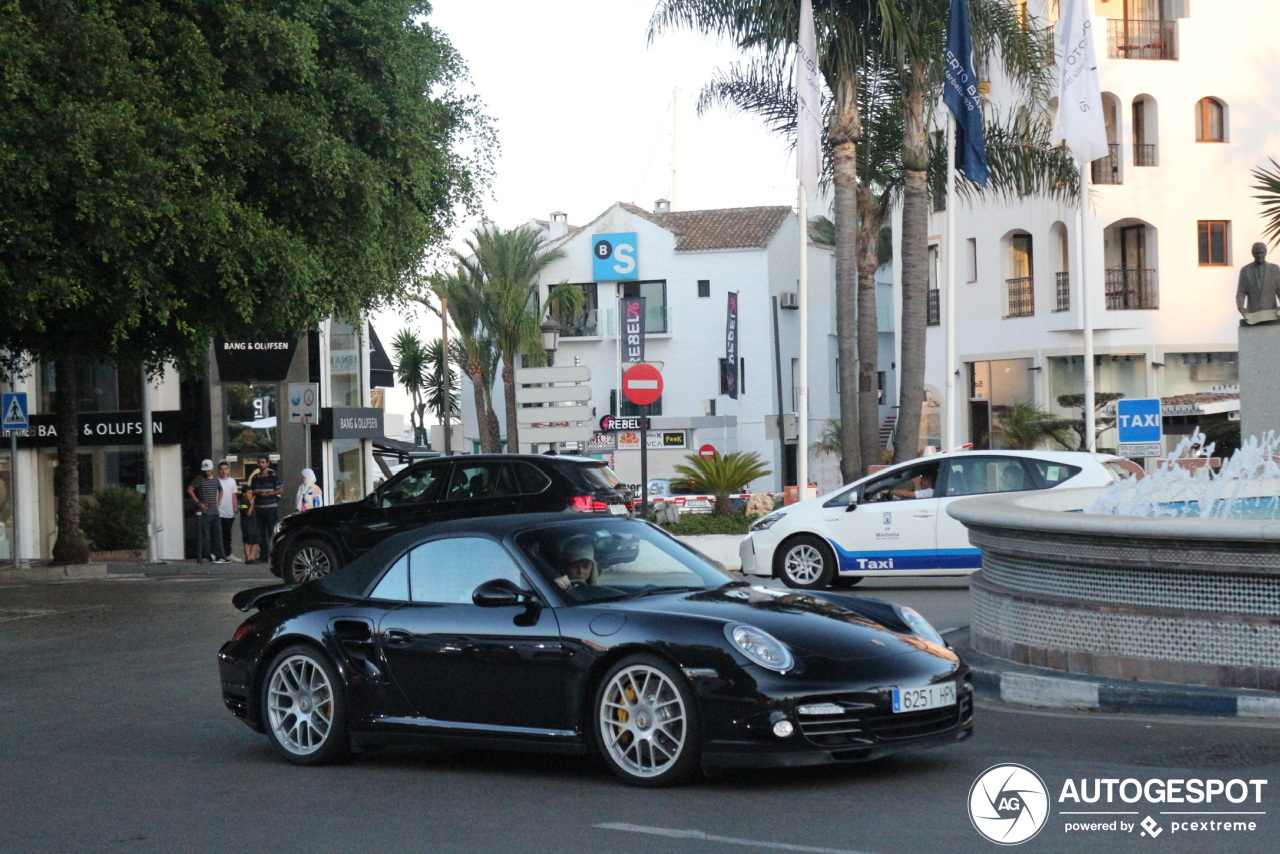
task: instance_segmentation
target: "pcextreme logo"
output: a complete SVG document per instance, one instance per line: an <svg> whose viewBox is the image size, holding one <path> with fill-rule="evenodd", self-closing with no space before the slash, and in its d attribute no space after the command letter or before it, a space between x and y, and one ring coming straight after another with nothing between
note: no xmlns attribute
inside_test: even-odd
<svg viewBox="0 0 1280 854"><path fill-rule="evenodd" d="M1004 845L1016 845L1033 838L1044 827L1049 815L1049 794L1043 781L1032 769L1016 764L1000 764L987 769L975 781L971 787L968 804L970 818L976 830L990 841Z"/></svg>

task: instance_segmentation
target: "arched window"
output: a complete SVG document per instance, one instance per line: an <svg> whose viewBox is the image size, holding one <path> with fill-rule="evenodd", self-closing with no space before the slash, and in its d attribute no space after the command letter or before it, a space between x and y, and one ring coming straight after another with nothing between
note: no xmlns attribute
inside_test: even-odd
<svg viewBox="0 0 1280 854"><path fill-rule="evenodd" d="M1196 102L1196 142L1225 142L1225 108L1222 102L1214 98L1206 97Z"/></svg>

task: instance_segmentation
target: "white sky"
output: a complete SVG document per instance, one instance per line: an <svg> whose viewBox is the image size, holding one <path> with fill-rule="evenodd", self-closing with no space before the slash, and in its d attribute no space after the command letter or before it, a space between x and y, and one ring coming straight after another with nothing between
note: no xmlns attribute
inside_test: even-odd
<svg viewBox="0 0 1280 854"><path fill-rule="evenodd" d="M564 210L571 225L584 226L618 200L650 209L658 198L672 199L674 211L796 203L795 161L784 139L768 133L759 119L717 107L698 117L695 107L698 93L715 72L740 59L733 48L685 30L662 34L650 47L646 30L658 0L433 0L428 22L447 36L468 66L473 91L495 123L500 149L491 191L483 215L505 229ZM427 341L439 337L439 319L422 312L410 321L401 313L382 312L373 319L386 346L402 327L414 324ZM388 411L408 412L407 396L399 389L388 390ZM471 219L452 240L457 247L478 222ZM678 143L675 187L672 178L672 126Z"/></svg>
<svg viewBox="0 0 1280 854"><path fill-rule="evenodd" d="M615 201L628 201L650 209L657 198L673 199L677 210L794 203L796 165L783 140L767 133L758 119L717 108L698 118L694 107L698 92L716 70L736 60L737 51L684 30L662 36L649 47L646 35L655 0L434 0L429 22L447 35L468 65L475 89L495 121L502 150L487 216L504 228L559 210L568 212L570 224L584 225ZM681 89L676 123L678 180L672 197L672 101L675 88Z"/></svg>

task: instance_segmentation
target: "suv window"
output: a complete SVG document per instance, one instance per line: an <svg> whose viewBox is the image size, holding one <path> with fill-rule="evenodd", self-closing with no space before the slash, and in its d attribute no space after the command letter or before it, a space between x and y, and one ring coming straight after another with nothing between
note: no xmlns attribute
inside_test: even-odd
<svg viewBox="0 0 1280 854"><path fill-rule="evenodd" d="M485 462L468 464L459 462L455 464L454 474L450 482L446 500L463 500L492 497L502 463L494 462Z"/></svg>
<svg viewBox="0 0 1280 854"><path fill-rule="evenodd" d="M443 476L448 470L448 465L434 465L408 471L402 478L391 482L379 492L379 505L383 507L391 507L414 503L434 502L438 500L443 489Z"/></svg>
<svg viewBox="0 0 1280 854"><path fill-rule="evenodd" d="M526 462L514 462L510 466L514 479L517 494L528 495L540 493L546 490L553 483L547 474L534 465Z"/></svg>

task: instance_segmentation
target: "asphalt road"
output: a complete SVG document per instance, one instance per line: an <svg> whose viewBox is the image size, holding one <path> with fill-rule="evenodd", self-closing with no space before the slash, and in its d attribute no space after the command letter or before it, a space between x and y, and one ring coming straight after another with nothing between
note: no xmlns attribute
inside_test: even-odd
<svg viewBox="0 0 1280 854"><path fill-rule="evenodd" d="M331 852L866 852L993 852L1002 848L978 835L967 813L970 788L986 769L1000 763L1019 763L1039 773L1055 802L1066 780L1263 779L1261 803L1186 806L1113 804L1128 816L1068 816L1061 812L1106 809L1097 805L1055 804L1042 832L1019 849L1040 852L1114 851L1273 852L1280 819L1280 727L1227 720L1035 712L980 701L977 736L959 745L863 765L789 771L737 772L676 790L641 790L623 786L591 759L404 749L387 749L332 768L294 768L275 758L266 741L222 709L214 654L242 616L228 605L233 591L269 580L240 567L215 576L0 585L0 852ZM963 580L868 582L858 591L912 604L940 626L966 622L967 594ZM1167 816L1161 811L1255 811L1256 831L1173 831L1172 821L1221 821L1223 816ZM1068 821L1138 822L1149 814L1161 822L1158 837L1107 830L1065 832Z"/></svg>

